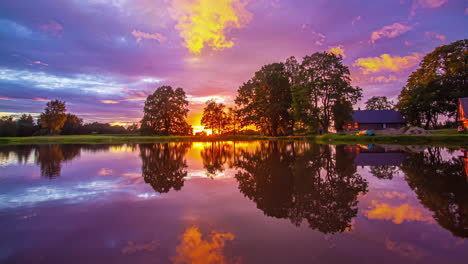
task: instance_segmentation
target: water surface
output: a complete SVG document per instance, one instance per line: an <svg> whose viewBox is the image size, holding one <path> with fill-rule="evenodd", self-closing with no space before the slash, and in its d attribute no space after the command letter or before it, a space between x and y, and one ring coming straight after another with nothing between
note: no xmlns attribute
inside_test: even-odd
<svg viewBox="0 0 468 264"><path fill-rule="evenodd" d="M365 145L330 146L303 142L262 141L258 142L223 142L108 145L41 145L0 147L0 263L344 263L464 263L468 258L468 155L460 149Z"/></svg>

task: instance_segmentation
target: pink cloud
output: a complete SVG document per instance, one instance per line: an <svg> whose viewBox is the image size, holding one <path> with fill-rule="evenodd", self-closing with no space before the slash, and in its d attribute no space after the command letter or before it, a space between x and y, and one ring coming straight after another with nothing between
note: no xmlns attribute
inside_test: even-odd
<svg viewBox="0 0 468 264"><path fill-rule="evenodd" d="M46 32L51 35L58 37L62 37L63 27L62 25L57 22L53 20L50 20L48 23L40 25L39 28L45 32Z"/></svg>
<svg viewBox="0 0 468 264"><path fill-rule="evenodd" d="M166 37L159 33L152 33L154 34L143 32L138 30L134 30L130 33L136 38L136 42L138 43L143 39L152 39L156 40L161 43L161 42L165 42L167 39Z"/></svg>
<svg viewBox="0 0 468 264"><path fill-rule="evenodd" d="M410 26L406 26L402 24L398 23L394 23L394 24L387 26L385 26L380 29L371 33L371 43L374 43L376 40L384 38L394 38L399 36L411 30L413 28Z"/></svg>
<svg viewBox="0 0 468 264"><path fill-rule="evenodd" d="M445 42L446 40L446 36L442 34L438 34L437 32L425 32L424 34L427 39L432 40L437 40L441 42Z"/></svg>
<svg viewBox="0 0 468 264"><path fill-rule="evenodd" d="M37 97L35 98L32 99L36 101L48 102L51 100L49 100L44 98Z"/></svg>

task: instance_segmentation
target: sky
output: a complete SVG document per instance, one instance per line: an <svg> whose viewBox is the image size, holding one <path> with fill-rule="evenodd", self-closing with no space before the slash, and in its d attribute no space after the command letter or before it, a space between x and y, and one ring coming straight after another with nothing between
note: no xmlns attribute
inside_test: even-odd
<svg viewBox="0 0 468 264"><path fill-rule="evenodd" d="M468 37L468 2L459 0L186 0L1 0L0 5L0 115L17 115L21 113L30 113L36 116L43 110L47 101L55 99L66 101L68 110L89 122L95 121L122 124L137 122L142 118L144 101L157 87L164 85L185 88L190 106L188 123L198 127L205 101L213 98L228 105L233 104L238 87L265 64L283 61L294 55L299 61L305 56L317 52L327 51L342 55L344 64L350 68L353 85L363 88L363 99L355 107L363 106L365 100L373 96L386 96L395 101L410 73L416 69L421 59L435 47Z"/></svg>

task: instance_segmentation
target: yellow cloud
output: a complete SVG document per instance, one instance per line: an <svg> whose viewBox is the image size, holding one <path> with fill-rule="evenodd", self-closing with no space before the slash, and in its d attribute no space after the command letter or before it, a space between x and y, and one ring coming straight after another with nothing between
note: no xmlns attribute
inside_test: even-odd
<svg viewBox="0 0 468 264"><path fill-rule="evenodd" d="M379 57L360 58L355 61L354 66L359 66L363 70L364 74L371 72L387 71L400 72L398 71L409 69L417 65L422 57L422 54L418 53L413 53L412 55L403 57L397 56L392 57L390 54L384 54Z"/></svg>
<svg viewBox="0 0 468 264"><path fill-rule="evenodd" d="M202 235L196 226L186 230L182 237L182 241L180 245L178 245L176 249L177 255L172 261L176 264L181 263L204 264L215 264L213 263L221 264L228 263L222 251L225 246L225 242L229 240L234 240L234 235L230 233L218 233L213 231L210 237L210 241L203 240Z"/></svg>
<svg viewBox="0 0 468 264"><path fill-rule="evenodd" d="M365 212L366 216L370 219L388 220L392 220L396 224L400 224L406 221L418 221L432 223L433 219L428 213L423 211L418 208L405 203L400 206L393 206L383 203L379 203L373 199L372 204L372 209Z"/></svg>
<svg viewBox="0 0 468 264"><path fill-rule="evenodd" d="M173 0L170 10L171 17L177 21L176 29L180 31L180 35L184 40L184 46L188 48L192 53L200 53L206 44L214 50L221 50L225 48L229 48L233 46L234 42L225 36L230 30L244 27L251 20L251 14L245 8L246 2L239 0Z"/></svg>
<svg viewBox="0 0 468 264"><path fill-rule="evenodd" d="M449 1L447 0L418 0L416 1L419 6L423 8L437 8L441 6L447 2Z"/></svg>
<svg viewBox="0 0 468 264"><path fill-rule="evenodd" d="M413 27L403 25L399 23L394 23L394 24L387 26L385 26L380 29L371 33L371 42L373 43L377 40L383 38L394 38L398 36L411 30L412 28Z"/></svg>
<svg viewBox="0 0 468 264"><path fill-rule="evenodd" d="M344 58L346 57L345 52L345 50L343 46L342 45L338 45L338 46L329 47L328 51L331 53L332 53L338 56L340 55Z"/></svg>

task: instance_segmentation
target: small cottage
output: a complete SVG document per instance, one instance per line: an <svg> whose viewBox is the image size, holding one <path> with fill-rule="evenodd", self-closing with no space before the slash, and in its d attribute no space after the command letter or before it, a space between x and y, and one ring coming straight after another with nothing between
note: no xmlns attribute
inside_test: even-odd
<svg viewBox="0 0 468 264"><path fill-rule="evenodd" d="M464 97L466 98L460 98L458 101L458 111L457 120L462 127L466 130L468 129L468 97Z"/></svg>
<svg viewBox="0 0 468 264"><path fill-rule="evenodd" d="M347 131L370 130L380 130L388 128L393 128L398 129L403 127L406 125L406 121L398 111L392 110L354 110L352 116L353 122L348 123L342 128Z"/></svg>

